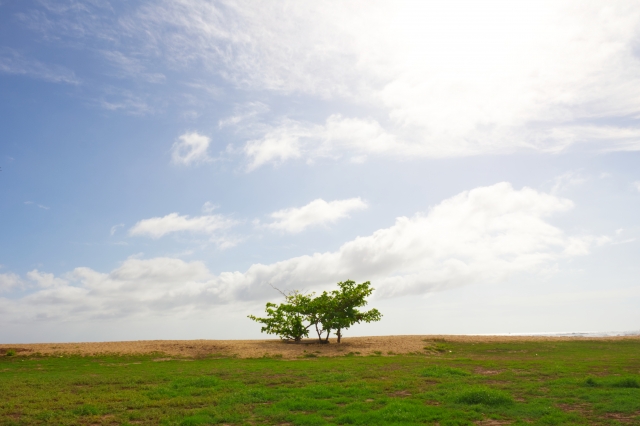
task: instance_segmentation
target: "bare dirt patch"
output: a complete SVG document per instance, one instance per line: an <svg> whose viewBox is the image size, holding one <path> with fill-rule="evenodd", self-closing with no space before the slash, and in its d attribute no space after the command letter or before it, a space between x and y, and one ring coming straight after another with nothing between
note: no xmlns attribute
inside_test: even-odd
<svg viewBox="0 0 640 426"><path fill-rule="evenodd" d="M640 336L609 337L603 338L565 337L494 336L444 335L433 336L425 335L410 335L406 336L386 336L352 337L343 338L342 344L337 344L334 339L330 339L330 344L319 344L310 339L297 344L284 342L278 339L258 340L162 340L106 342L65 343L11 344L0 344L0 354L4 355L10 349L20 356L39 354L49 356L77 355L88 356L116 354L126 355L159 354L157 361L166 361L177 358L222 357L255 358L265 357L289 359L324 357L343 356L350 353L356 356L386 356L394 354L424 353L425 339L441 342L483 343L532 342L575 340L607 340L640 339ZM487 370L485 374L494 373Z"/></svg>
<svg viewBox="0 0 640 426"><path fill-rule="evenodd" d="M475 374L484 375L496 375L501 373L505 370L487 369L480 367L479 367L474 370Z"/></svg>

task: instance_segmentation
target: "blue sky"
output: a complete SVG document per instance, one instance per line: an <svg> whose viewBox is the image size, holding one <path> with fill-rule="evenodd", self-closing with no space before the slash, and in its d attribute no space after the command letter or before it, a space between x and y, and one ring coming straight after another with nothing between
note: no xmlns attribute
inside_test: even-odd
<svg viewBox="0 0 640 426"><path fill-rule="evenodd" d="M259 328L245 317L279 296L271 287L319 292L344 279L370 280L376 290L370 303L385 314L382 323L354 327L351 334L501 333L638 330L640 230L640 8L635 1L520 1L342 2L142 1L40 1L0 1L0 208L2 237L0 247L0 342L183 338L260 338Z"/></svg>

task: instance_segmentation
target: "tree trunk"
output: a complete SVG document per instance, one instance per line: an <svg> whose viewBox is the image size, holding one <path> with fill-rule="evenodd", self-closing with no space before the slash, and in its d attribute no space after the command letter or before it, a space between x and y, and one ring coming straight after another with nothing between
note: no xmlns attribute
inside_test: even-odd
<svg viewBox="0 0 640 426"><path fill-rule="evenodd" d="M339 327L337 330L337 343L340 343L341 341L341 330Z"/></svg>
<svg viewBox="0 0 640 426"><path fill-rule="evenodd" d="M330 335L331 330L329 330L331 329L327 330L327 335L325 339L325 340L328 344L328 340Z"/></svg>

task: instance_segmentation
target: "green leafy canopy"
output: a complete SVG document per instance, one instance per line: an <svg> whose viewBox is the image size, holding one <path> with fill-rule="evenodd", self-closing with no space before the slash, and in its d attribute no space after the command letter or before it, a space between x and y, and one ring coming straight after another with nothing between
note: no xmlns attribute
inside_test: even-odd
<svg viewBox="0 0 640 426"><path fill-rule="evenodd" d="M372 294L373 290L369 281L359 284L351 280L337 283L338 289L329 292L325 291L316 298L315 293L304 294L297 290L287 293L280 292L285 296L285 303L275 304L270 302L266 304L266 317L257 317L249 314L248 318L263 324L261 332L278 335L281 339L299 342L302 338L308 337L310 328L315 328L319 341L327 342L332 331L336 332L338 343L341 341L342 331L348 329L355 324L363 322L368 323L378 321L382 318L382 314L376 309L365 311L358 309L367 305L367 298Z"/></svg>

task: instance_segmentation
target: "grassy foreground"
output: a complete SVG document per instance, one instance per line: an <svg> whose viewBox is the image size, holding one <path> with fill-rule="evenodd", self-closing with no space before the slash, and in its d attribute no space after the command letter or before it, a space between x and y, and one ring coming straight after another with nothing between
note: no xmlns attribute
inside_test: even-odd
<svg viewBox="0 0 640 426"><path fill-rule="evenodd" d="M368 357L352 353L342 357L327 358L317 357L313 345L309 345L307 355L299 360L287 360L276 358L242 359L209 357L197 359L163 358L159 355L130 357L120 356L80 357L0 356L0 425L146 424L181 425L221 424L269 424L310 425L339 424L376 425L407 425L420 424L463 425L540 424L544 425L621 424L640 425L640 339L613 341L609 340L490 343L456 343L441 341L425 341L425 352L408 355L380 354Z"/></svg>

